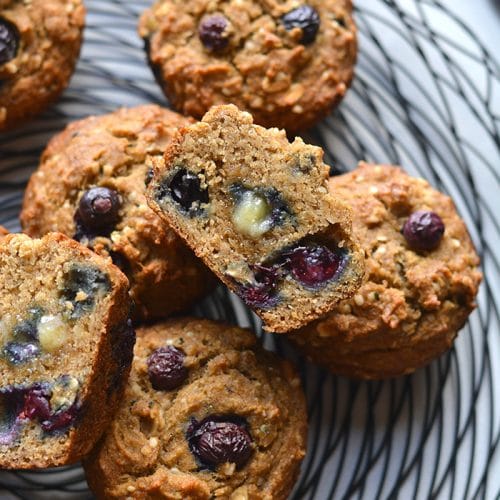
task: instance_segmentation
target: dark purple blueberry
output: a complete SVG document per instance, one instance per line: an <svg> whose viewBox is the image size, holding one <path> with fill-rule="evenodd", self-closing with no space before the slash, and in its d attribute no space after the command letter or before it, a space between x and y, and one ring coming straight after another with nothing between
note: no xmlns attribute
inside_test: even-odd
<svg viewBox="0 0 500 500"><path fill-rule="evenodd" d="M115 190L104 187L94 187L84 192L80 200L76 217L83 227L89 231L98 234L107 233L112 230L119 219L119 212L121 205L121 199L119 195Z"/></svg>
<svg viewBox="0 0 500 500"><path fill-rule="evenodd" d="M42 421L41 421L40 425L43 431L51 433L49 432L61 431L74 424L80 408L79 404L75 402L72 406L65 410L59 412Z"/></svg>
<svg viewBox="0 0 500 500"><path fill-rule="evenodd" d="M80 406L79 402L76 400L70 407L54 413L50 404L50 391L47 387L39 386L35 386L26 390L24 401L24 408L19 417L38 421L42 429L46 432L52 432L62 430L73 424L77 416Z"/></svg>
<svg viewBox="0 0 500 500"><path fill-rule="evenodd" d="M12 23L8 21L4 18L0 17L0 65L4 64L11 60L15 58L19 47L19 33L16 27Z"/></svg>
<svg viewBox="0 0 500 500"><path fill-rule="evenodd" d="M24 417L32 420L36 419L42 421L50 418L51 415L48 391L42 388L35 387L28 390L25 395L23 414Z"/></svg>
<svg viewBox="0 0 500 500"><path fill-rule="evenodd" d="M286 30L289 31L295 28L300 28L302 31L302 36L300 42L305 45L314 42L320 25L320 18L316 9L309 5L303 5L294 9L283 15L281 19Z"/></svg>
<svg viewBox="0 0 500 500"><path fill-rule="evenodd" d="M63 300L73 302L73 309L71 315L72 318L78 318L84 313L92 309L97 295L107 293L111 288L111 284L109 280L109 276L97 268L89 266L74 264L64 277L64 286L61 293ZM86 296L85 300L76 300L76 297L79 292L84 292Z"/></svg>
<svg viewBox="0 0 500 500"><path fill-rule="evenodd" d="M186 212L199 212L199 204L208 203L209 200L207 188L202 188L200 178L195 174L184 168L180 168L167 183L167 191L173 200L181 206ZM165 194L161 188L162 193L159 195Z"/></svg>
<svg viewBox="0 0 500 500"><path fill-rule="evenodd" d="M216 14L206 17L200 22L198 30L199 37L204 46L209 50L215 52L219 52L223 50L227 47L229 40L226 31L228 24L227 18L220 14Z"/></svg>
<svg viewBox="0 0 500 500"><path fill-rule="evenodd" d="M19 434L20 424L18 417L23 408L24 392L12 387L0 389L0 445L10 445L15 441Z"/></svg>
<svg viewBox="0 0 500 500"><path fill-rule="evenodd" d="M444 224L441 218L435 213L431 211L416 211L409 216L403 227L402 232L410 247L417 250L431 250L436 248L440 242L445 230Z"/></svg>
<svg viewBox="0 0 500 500"><path fill-rule="evenodd" d="M259 265L256 265L252 267L254 274L255 283L246 284L241 286L238 293L245 303L251 307L266 308L274 306L278 301L278 284L279 276L276 268L267 267Z"/></svg>
<svg viewBox="0 0 500 500"><path fill-rule="evenodd" d="M39 347L32 343L24 343L12 341L6 344L3 348L2 352L5 357L11 364L18 365L25 363L31 360L35 357L39 355L40 351Z"/></svg>
<svg viewBox="0 0 500 500"><path fill-rule="evenodd" d="M217 466L227 462L235 463L238 468L242 467L249 459L252 453L252 439L247 429L247 425L244 419L236 417L210 416L199 422L193 419L187 431L186 435L190 450L200 463L204 466L210 469L215 469Z"/></svg>
<svg viewBox="0 0 500 500"><path fill-rule="evenodd" d="M285 267L290 273L292 277L304 286L313 287L320 286L333 278L337 272L342 263L342 256L338 253L334 253L325 246L316 244L309 245L297 246L285 252L283 255L285 259Z"/></svg>
<svg viewBox="0 0 500 500"><path fill-rule="evenodd" d="M147 362L149 379L154 389L167 391L172 390L180 386L186 379L188 375L188 369L184 366L185 354L181 350L173 346L165 346L157 349L148 357Z"/></svg>

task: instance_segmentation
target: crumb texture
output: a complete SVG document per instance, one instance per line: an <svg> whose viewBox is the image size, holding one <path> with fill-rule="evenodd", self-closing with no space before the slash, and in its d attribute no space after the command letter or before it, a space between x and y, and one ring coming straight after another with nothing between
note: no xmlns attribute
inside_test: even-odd
<svg viewBox="0 0 500 500"><path fill-rule="evenodd" d="M194 251L225 284L239 295L264 319L267 329L278 332L294 329L328 311L335 302L353 293L360 281L363 270L359 251L350 236L350 209L328 192L328 168L322 161L322 149L305 144L300 137L289 143L284 132L277 129L267 129L253 124L249 114L230 105L213 108L201 122L182 129L166 151L164 159L155 162L155 176L148 189L149 202L158 214L180 234ZM310 248L321 246L311 257ZM318 265L312 270L310 262Z"/></svg>
<svg viewBox="0 0 500 500"><path fill-rule="evenodd" d="M159 157L170 142L178 127L190 124L192 120L155 105L143 105L100 116L94 116L73 123L52 139L42 156L39 168L32 176L26 190L21 218L22 227L29 235L38 237L50 231L59 231L80 241L101 255L110 258L128 276L130 283L130 294L134 304L134 318L143 320L167 316L172 313L186 308L212 288L214 281L210 273L168 225L163 224L146 202L145 190L152 177L152 158ZM85 197L95 188L106 189L113 194L117 207L112 220L107 221L102 213L83 223L79 211Z"/></svg>
<svg viewBox="0 0 500 500"><path fill-rule="evenodd" d="M41 239L32 239L25 235L13 234L0 238L0 468L35 468L61 465L79 460L93 446L104 430L120 397L130 366L134 336L127 324L129 305L126 279L118 269L84 247L60 234L52 233Z"/></svg>

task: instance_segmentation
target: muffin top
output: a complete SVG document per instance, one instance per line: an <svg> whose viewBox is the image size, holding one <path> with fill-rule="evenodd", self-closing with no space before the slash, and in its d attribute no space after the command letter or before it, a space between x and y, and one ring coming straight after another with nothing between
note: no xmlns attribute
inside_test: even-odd
<svg viewBox="0 0 500 500"><path fill-rule="evenodd" d="M286 498L294 483L305 450L306 412L299 378L290 364L257 347L255 338L249 331L207 320L193 319L180 319L139 329L132 371L125 397L114 422L101 445L85 463L87 478L92 490L101 498L229 498Z"/></svg>
<svg viewBox="0 0 500 500"><path fill-rule="evenodd" d="M351 15L352 7L350 0L312 0L308 3L291 0L256 2L248 0L215 1L197 0L188 2L177 0L159 0L141 16L138 32L145 40L150 63L160 84L176 109L199 118L213 105L232 103L252 114L256 122L265 126L275 126L292 131L309 127L326 113L332 105L342 97L351 81L356 57L356 29Z"/></svg>
<svg viewBox="0 0 500 500"><path fill-rule="evenodd" d="M314 360L326 364L335 372L369 378L381 378L410 372L446 350L474 307L481 274L477 268L479 260L464 223L458 214L451 199L433 188L424 179L412 177L396 166L360 164L356 170L330 179L330 188L353 208L353 232L365 254L366 275L364 282L352 299L341 301L326 318L310 325L292 337Z"/></svg>

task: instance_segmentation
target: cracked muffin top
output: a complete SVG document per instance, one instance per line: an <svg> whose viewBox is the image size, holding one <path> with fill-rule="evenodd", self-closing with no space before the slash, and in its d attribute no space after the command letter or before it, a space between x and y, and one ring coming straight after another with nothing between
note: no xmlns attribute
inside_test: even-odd
<svg viewBox="0 0 500 500"><path fill-rule="evenodd" d="M176 109L199 119L213 105L232 103L252 114L256 122L267 127L276 126L292 132L310 127L343 97L351 81L357 51L356 30L352 17L352 5L350 0L312 0L308 3L295 0L262 0L257 2L246 0L217 1L199 0L188 1L174 0L159 0L142 15L139 26L140 36L144 39L149 62L161 87Z"/></svg>
<svg viewBox="0 0 500 500"><path fill-rule="evenodd" d="M191 120L171 111L155 105L144 105L132 108L124 108L103 116L93 116L73 123L52 139L42 156L39 168L32 176L26 190L21 217L22 228L32 236L40 236L50 231L59 231L81 242L103 256L111 258L129 278L134 306L134 319L149 319L163 317L187 307L211 288L214 281L210 273L169 227L148 207L145 196L146 187L152 178L151 158L161 155L179 126L190 124Z"/></svg>
<svg viewBox="0 0 500 500"><path fill-rule="evenodd" d="M364 283L351 299L340 302L326 318L308 326L290 337L313 361L324 364L335 373L362 378L384 378L410 373L450 348L456 335L475 306L475 299L481 278L478 268L479 260L464 223L457 212L451 198L434 189L424 179L412 177L396 166L361 164L356 170L330 179L330 188L353 208L353 231L365 253L366 274Z"/></svg>
<svg viewBox="0 0 500 500"><path fill-rule="evenodd" d="M56 99L66 87L72 74L79 54L84 24L85 11L82 0L0 0L0 131L9 129L40 113L45 107Z"/></svg>

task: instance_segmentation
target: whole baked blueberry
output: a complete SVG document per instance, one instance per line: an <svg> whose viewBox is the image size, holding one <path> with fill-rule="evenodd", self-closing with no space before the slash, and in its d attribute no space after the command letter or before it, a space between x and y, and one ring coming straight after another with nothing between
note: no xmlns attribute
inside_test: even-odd
<svg viewBox="0 0 500 500"><path fill-rule="evenodd" d="M342 256L338 253L332 251L324 245L316 244L309 244L305 245L299 245L287 251L283 254L285 261L285 266L293 278L305 286L310 287L315 287L323 285L335 276L342 263Z"/></svg>
<svg viewBox="0 0 500 500"><path fill-rule="evenodd" d="M161 198L169 194L173 201L180 205L183 210L191 214L196 214L200 212L200 204L208 203L209 198L207 189L201 186L201 181L198 175L191 172L184 168L181 168L167 181L165 186L161 186L159 196Z"/></svg>
<svg viewBox="0 0 500 500"><path fill-rule="evenodd" d="M215 14L204 18L200 23L198 29L199 38L205 47L209 50L215 52L219 52L226 48L229 42L227 35L225 32L228 25L227 19L222 14Z"/></svg>
<svg viewBox="0 0 500 500"><path fill-rule="evenodd" d="M193 418L186 435L190 450L200 463L203 466L213 470L219 465L228 462L235 463L238 468L242 467L249 459L252 453L252 439L247 429L246 421L242 418L229 416L220 416L212 415L198 422Z"/></svg>
<svg viewBox="0 0 500 500"><path fill-rule="evenodd" d="M306 4L296 8L283 15L281 19L286 30L289 31L295 28L300 28L302 31L302 36L300 42L305 45L314 42L320 25L320 18L316 9L311 6Z"/></svg>
<svg viewBox="0 0 500 500"><path fill-rule="evenodd" d="M149 379L152 385L155 390L171 390L180 386L186 379L188 375L188 370L184 365L185 355L183 351L173 346L165 346L157 349L148 357L147 362Z"/></svg>
<svg viewBox="0 0 500 500"><path fill-rule="evenodd" d="M431 211L416 211L409 216L403 227L402 232L410 247L417 250L433 250L439 245L445 230L444 224L441 218L435 213Z"/></svg>
<svg viewBox="0 0 500 500"><path fill-rule="evenodd" d="M16 27L12 23L8 21L4 18L0 17L0 65L4 64L11 60L15 58L18 50L19 44L19 33Z"/></svg>
<svg viewBox="0 0 500 500"><path fill-rule="evenodd" d="M75 216L82 225L91 233L100 234L104 232L108 234L119 220L119 212L121 205L121 199L119 195L115 190L104 187L94 187L84 192L80 200L77 212Z"/></svg>

